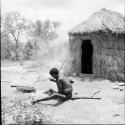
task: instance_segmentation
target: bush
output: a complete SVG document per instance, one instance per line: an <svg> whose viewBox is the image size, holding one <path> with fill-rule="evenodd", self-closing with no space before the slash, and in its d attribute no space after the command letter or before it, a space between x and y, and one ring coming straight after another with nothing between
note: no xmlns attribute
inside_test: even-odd
<svg viewBox="0 0 125 125"><path fill-rule="evenodd" d="M8 121L6 120L13 119L13 121L17 124L33 124L37 122L38 123L42 123L43 120L50 119L50 116L46 116L46 115L42 113L44 106L42 105L31 105L31 104L27 102L33 99L33 97L31 96L27 96L21 97L22 96L18 97L15 97L10 99L8 98L2 98L2 117L3 122L10 122L12 121ZM3 120L5 119L6 121Z"/></svg>

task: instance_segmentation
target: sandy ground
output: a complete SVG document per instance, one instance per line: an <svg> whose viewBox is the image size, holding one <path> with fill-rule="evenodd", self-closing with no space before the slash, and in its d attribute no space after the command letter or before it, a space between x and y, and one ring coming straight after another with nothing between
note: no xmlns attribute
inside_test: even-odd
<svg viewBox="0 0 125 125"><path fill-rule="evenodd" d="M118 87L119 82L112 82L108 80L98 80L100 79L93 80L89 80L89 78L83 78L69 77L73 80L74 80L73 87L73 96L84 96L91 97L93 93L100 92L93 96L96 97L101 97L101 100L79 99L73 101L71 100L67 101L63 103L58 103L58 101L54 100L43 102L36 104L38 106L44 105L45 106L43 111L41 111L45 114L50 116L53 123L62 124L70 123L75 124L73 123L80 124L102 124L100 123L107 124L125 124L124 118L125 116L124 106L125 102L124 86ZM1 96L4 97L9 97L11 98L14 94L15 88L12 88L8 85L24 85L33 86L37 89L37 93L31 93L31 96L33 96L36 98L40 98L46 96L43 92L51 88L56 90L57 89L55 83L51 83L48 79L49 75L48 74L49 69L43 68L42 68L40 72L39 70L35 68L31 69L32 68L28 69L24 66L22 68L21 66L14 64L16 65L9 65L11 66L3 65L2 64L1 71ZM36 78L40 75L41 75L40 79L34 86L33 83L38 79ZM20 96L20 94L18 95L16 96Z"/></svg>

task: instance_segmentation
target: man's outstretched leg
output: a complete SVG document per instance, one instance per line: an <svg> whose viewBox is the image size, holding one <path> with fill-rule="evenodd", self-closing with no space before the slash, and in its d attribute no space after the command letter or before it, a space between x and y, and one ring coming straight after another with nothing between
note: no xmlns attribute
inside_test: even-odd
<svg viewBox="0 0 125 125"><path fill-rule="evenodd" d="M57 93L56 93L52 94L52 95L39 100L33 101L32 100L32 104L39 103L37 102L44 101L48 101L49 100L59 98L57 99L65 100L66 99L66 95L61 94Z"/></svg>

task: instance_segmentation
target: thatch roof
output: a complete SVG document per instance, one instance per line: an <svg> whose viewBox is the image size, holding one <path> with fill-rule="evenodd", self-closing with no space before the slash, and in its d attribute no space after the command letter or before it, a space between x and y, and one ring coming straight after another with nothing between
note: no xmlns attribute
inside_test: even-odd
<svg viewBox="0 0 125 125"><path fill-rule="evenodd" d="M82 23L77 25L72 29L68 32L72 34L79 33L81 34L87 32L92 32L101 31L99 30L103 31L107 31L107 30L118 33L125 32L125 19L122 14L121 14L117 12L105 9L102 9L100 10L95 13Z"/></svg>

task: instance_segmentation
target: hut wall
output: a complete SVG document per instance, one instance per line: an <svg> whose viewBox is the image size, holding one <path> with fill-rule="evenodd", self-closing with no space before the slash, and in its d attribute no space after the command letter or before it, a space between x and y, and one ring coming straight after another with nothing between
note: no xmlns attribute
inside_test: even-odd
<svg viewBox="0 0 125 125"><path fill-rule="evenodd" d="M85 34L87 35L69 35L69 43L70 49L69 47L70 51L70 61L68 61L69 67L70 67L69 71L71 74L74 73L77 75L77 74L81 73L81 60L82 48L81 50L82 41L85 40L90 39L92 43L93 44L94 44L92 40L92 39L91 35ZM97 49L95 47L97 46L93 46L94 48L95 51Z"/></svg>
<svg viewBox="0 0 125 125"><path fill-rule="evenodd" d="M88 34L88 33L80 35L76 34L69 35L70 59L68 62L68 66L69 68L67 72L71 73L79 74L81 71L81 55L82 49L81 51L82 40L90 39L92 43L93 47L93 74L95 77L99 77L108 79L113 80L124 81L125 79L124 75L125 73L124 54L125 50L124 39L125 41L124 34L115 34L100 32L97 33L92 33Z"/></svg>
<svg viewBox="0 0 125 125"><path fill-rule="evenodd" d="M69 67L70 65L69 72L72 73L77 73L75 74L79 73L77 74L81 73L81 57L82 51L81 47L82 43L83 40L87 40L87 39L91 40L91 42L93 46L93 67L92 65L93 69L93 73L95 76L99 76L100 74L100 66L101 54L102 48L101 50L102 45L101 42L103 42L99 35L97 34L90 33L92 34L85 33L87 34L78 35L78 34L73 35L69 35L69 43L70 49L69 47L70 51L70 61L68 61Z"/></svg>
<svg viewBox="0 0 125 125"><path fill-rule="evenodd" d="M101 58L102 44L100 44L104 41L103 40L99 38L101 37L97 34L94 34L93 32L92 36L93 50L93 75L96 76L100 76L100 70L101 62L100 64L101 60L100 62Z"/></svg>
<svg viewBox="0 0 125 125"><path fill-rule="evenodd" d="M69 40L70 48L70 55L71 63L70 66L71 64L71 68L70 72L73 73L79 73L81 69L80 70L81 66L81 39L79 35L76 35L72 36L72 38L70 37L72 39Z"/></svg>
<svg viewBox="0 0 125 125"><path fill-rule="evenodd" d="M100 71L101 73L100 68L101 62L100 64L101 60L101 56L102 46L103 38L102 40L98 33L88 33L86 34L81 35L81 39L84 40L88 39L91 40L92 46L93 44L93 58L92 56L93 60L92 64L94 65L92 65L93 73L94 76L100 76Z"/></svg>
<svg viewBox="0 0 125 125"><path fill-rule="evenodd" d="M100 33L98 36L98 40L94 38L97 38L97 34L94 34L93 37L94 40L96 45L99 46L100 46L100 50L95 52L94 53L94 58L93 62L95 62L93 68L94 72L94 76L99 77L100 77L112 80L124 81L125 80L124 73L125 75L124 55L125 50L124 41L124 35L122 34L118 34L104 33Z"/></svg>

